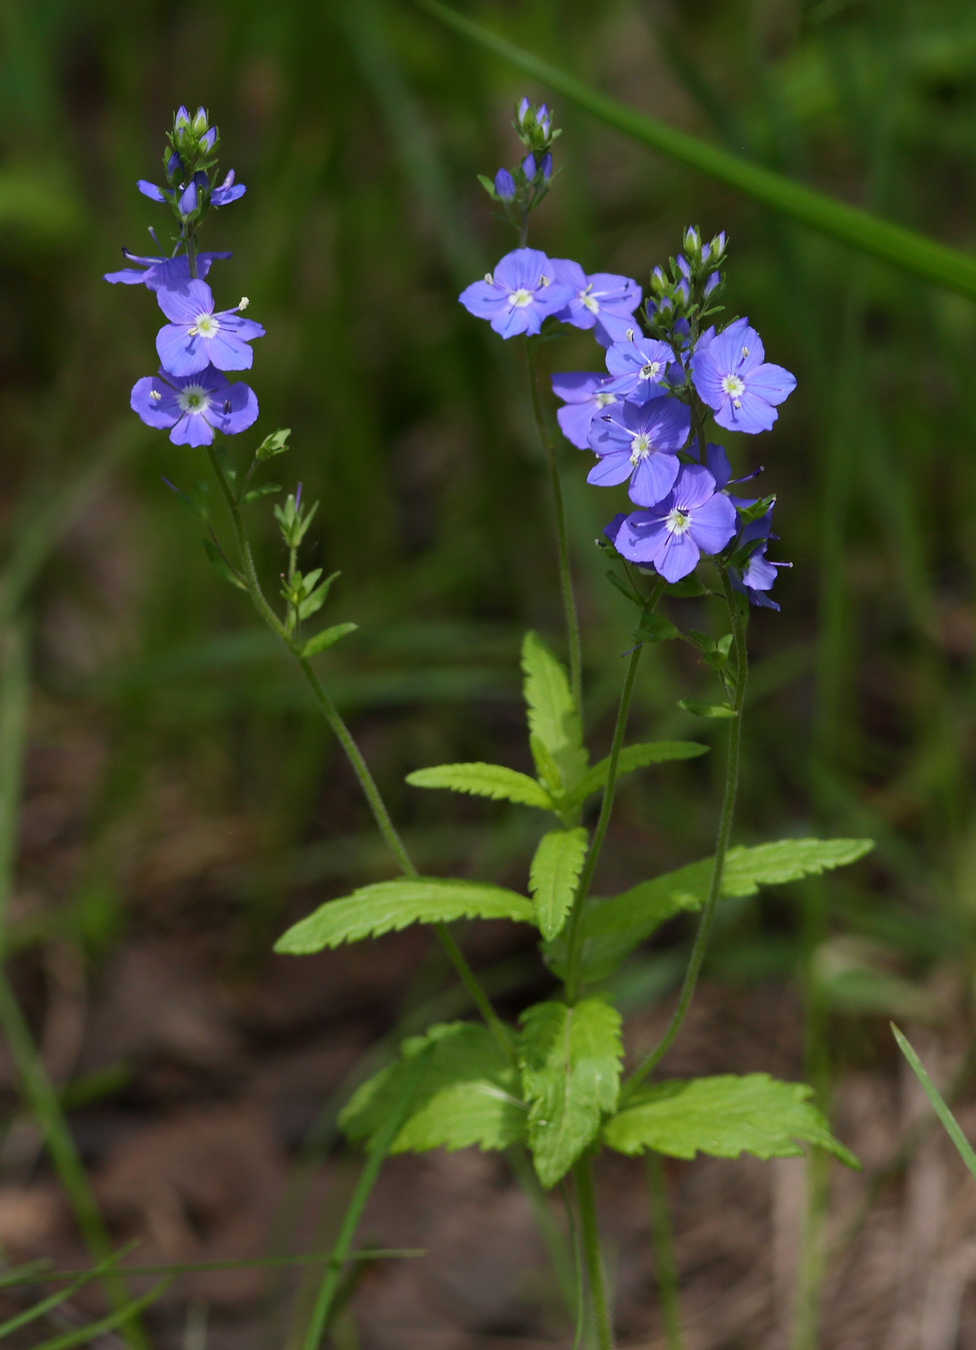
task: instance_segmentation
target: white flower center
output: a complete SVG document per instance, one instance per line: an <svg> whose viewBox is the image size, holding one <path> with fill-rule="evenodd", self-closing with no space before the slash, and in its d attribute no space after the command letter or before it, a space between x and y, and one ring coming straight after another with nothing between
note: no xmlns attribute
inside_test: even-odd
<svg viewBox="0 0 976 1350"><path fill-rule="evenodd" d="M595 315L600 312L600 306L598 301L595 296L591 294L592 290L592 283L583 291L578 293L580 299L582 303L589 311Z"/></svg>
<svg viewBox="0 0 976 1350"><path fill-rule="evenodd" d="M533 297L533 293L524 288L520 288L511 293L510 300L511 307L525 307L532 303Z"/></svg>
<svg viewBox="0 0 976 1350"><path fill-rule="evenodd" d="M674 508L668 515L665 522L672 534L681 535L689 529L691 522L691 517L690 513Z"/></svg>
<svg viewBox="0 0 976 1350"><path fill-rule="evenodd" d="M648 457L652 450L651 441L650 436L646 433L639 433L632 438L631 449L630 462L635 466L640 462Z"/></svg>
<svg viewBox="0 0 976 1350"><path fill-rule="evenodd" d="M645 364L640 371L640 379L654 379L658 374L662 367L662 362L658 361L652 361Z"/></svg>
<svg viewBox="0 0 976 1350"><path fill-rule="evenodd" d="M738 375L730 374L722 378L721 385L725 393L730 397L735 408L741 408L741 399L746 387L744 382Z"/></svg>
<svg viewBox="0 0 976 1350"><path fill-rule="evenodd" d="M597 406L601 408L617 401L615 393L601 392L596 395L596 400Z"/></svg>
<svg viewBox="0 0 976 1350"><path fill-rule="evenodd" d="M199 335L205 338L213 338L219 330L220 326L219 322L213 314L203 313L198 315L193 325L189 330L189 336Z"/></svg>
<svg viewBox="0 0 976 1350"><path fill-rule="evenodd" d="M201 385L196 384L187 386L177 394L177 401L183 413L194 414L201 414L207 411L211 402L211 392Z"/></svg>

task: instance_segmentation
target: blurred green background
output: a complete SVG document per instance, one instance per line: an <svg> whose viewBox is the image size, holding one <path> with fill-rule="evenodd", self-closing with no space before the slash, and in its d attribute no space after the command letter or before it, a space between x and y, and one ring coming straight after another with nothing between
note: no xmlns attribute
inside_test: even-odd
<svg viewBox="0 0 976 1350"><path fill-rule="evenodd" d="M136 193L136 178L157 178L165 128L177 104L208 106L247 196L206 220L202 246L235 252L210 275L221 307L246 294L268 334L254 349L260 435L290 425L294 449L266 475L322 500L303 563L343 571L326 616L362 627L321 662L325 681L353 725L421 867L523 883L535 836L522 811L409 790L402 779L413 766L494 757L527 769L517 672L519 638L532 625L563 651L550 508L517 343L503 343L457 304L456 293L514 245L474 177L517 159L510 109L518 95L549 96L407 3L226 0L120 6L103 0L10 0L0 10L0 420L4 433L0 504L8 560L24 571L33 686L28 795L44 782L44 747L69 748L74 807L52 834L40 809L27 814L10 929L29 1008L40 1006L31 971L51 941L81 950L91 976L133 930L194 935L228 979L260 980L266 950L290 915L390 869L367 814L296 673L205 559L200 529L159 480L185 488L207 477L204 457L144 427L127 407L131 383L152 370L158 314L151 294L101 282L166 214ZM800 979L836 1054L887 1054L882 1013L938 1013L931 990L940 970L960 973L965 1007L976 936L976 817L974 813L975 311L971 302L904 276L766 212L552 99L560 126L558 182L532 222L532 245L640 280L677 248L686 224L731 236L729 312L746 313L799 384L769 436L728 439L733 464L779 494L780 614L756 611L749 629L754 658L738 841L820 832L876 837L874 860L846 876L726 910L711 973L730 980ZM606 0L465 4L465 12L628 104L836 196L970 251L976 176L976 12L969 0ZM597 888L605 892L711 850L720 754L636 777L626 786ZM624 497L585 485L588 457L560 443L585 635L589 728L604 753L631 619L591 542ZM641 670L632 735L722 738L675 707L678 697L711 693L708 674L682 649L654 649ZM543 349L549 369L600 368L600 352L586 334L567 334ZM269 590L283 564L267 501L250 509ZM704 602L683 602L671 615L689 627L718 623ZM867 1044L850 1014L869 1013Z"/></svg>

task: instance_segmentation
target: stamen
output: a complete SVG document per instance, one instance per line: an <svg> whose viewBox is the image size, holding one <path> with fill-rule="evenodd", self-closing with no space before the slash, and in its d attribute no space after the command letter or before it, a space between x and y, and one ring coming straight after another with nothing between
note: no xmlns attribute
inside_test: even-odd
<svg viewBox="0 0 976 1350"><path fill-rule="evenodd" d="M247 309L249 305L249 297L245 296L242 296L239 302L238 309L239 311L243 311Z"/></svg>
<svg viewBox="0 0 976 1350"><path fill-rule="evenodd" d="M151 390L149 396L151 401L161 401L162 395L159 391L155 390Z"/></svg>

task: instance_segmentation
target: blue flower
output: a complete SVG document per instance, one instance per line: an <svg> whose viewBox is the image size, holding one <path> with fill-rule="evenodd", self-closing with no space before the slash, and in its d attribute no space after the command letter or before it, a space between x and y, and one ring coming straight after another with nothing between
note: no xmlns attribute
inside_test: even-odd
<svg viewBox="0 0 976 1350"><path fill-rule="evenodd" d="M243 383L230 384L211 364L194 375L179 377L161 369L157 376L138 379L131 392L130 405L147 425L170 432L171 443L203 446L212 444L215 429L231 436L252 426L258 415L258 403L252 390Z"/></svg>
<svg viewBox="0 0 976 1350"><path fill-rule="evenodd" d="M171 258L138 256L123 248L124 257L136 266L105 274L103 279L114 284L143 284L151 290L165 289L182 291L190 281L189 263L185 253ZM213 260L226 259L233 255L229 252L201 252L196 255L197 278L202 279L207 275Z"/></svg>
<svg viewBox="0 0 976 1350"><path fill-rule="evenodd" d="M743 528L737 544L739 549L756 541L760 541L742 568L730 567L729 574L733 587L747 596L753 605L779 610L780 606L766 594L775 582L778 568L793 566L785 562L771 563L765 556L769 543L778 538L771 530L772 506L763 516L746 524Z"/></svg>
<svg viewBox="0 0 976 1350"><path fill-rule="evenodd" d="M498 170L494 180L494 189L499 200L508 202L515 198L517 189L514 178L508 169L503 167Z"/></svg>
<svg viewBox="0 0 976 1350"><path fill-rule="evenodd" d="M164 369L172 375L189 376L202 371L211 364L219 370L241 370L251 368L253 354L248 342L265 334L262 325L239 316L237 309L215 313L212 292L205 282L191 279L182 290L159 289L156 293L159 306L171 322L159 329L155 346Z"/></svg>
<svg viewBox="0 0 976 1350"><path fill-rule="evenodd" d="M556 281L571 286L574 292L572 300L556 317L580 329L596 329L595 335L603 347L623 338L627 330L634 328L633 313L642 301L642 290L631 278L612 274L585 274L580 264L570 259L552 259Z"/></svg>
<svg viewBox="0 0 976 1350"><path fill-rule="evenodd" d="M609 405L617 402L623 397L614 392L615 381L598 373L581 371L554 374L551 378L552 388L555 395L564 400L565 405L557 410L557 419L563 433L571 443L581 449L589 448L589 436L593 419Z"/></svg>
<svg viewBox="0 0 976 1350"><path fill-rule="evenodd" d="M210 200L212 205L216 207L222 207L243 196L246 191L246 185L235 183L235 172L231 169L227 173L223 182L220 186L213 189Z"/></svg>
<svg viewBox="0 0 976 1350"><path fill-rule="evenodd" d="M652 565L667 582L676 582L694 570L702 554L711 555L718 554L735 534L736 512L728 497L715 490L715 479L702 465L683 466L672 491L652 508L631 513L619 527L613 542L623 557L642 566Z"/></svg>
<svg viewBox="0 0 976 1350"><path fill-rule="evenodd" d="M615 404L612 411L594 418L588 443L601 459L590 471L587 481L593 484L611 486L630 480L629 495L640 506L651 506L660 501L674 484L680 468L677 452L686 442L690 431L690 413L688 407L673 399L653 399L643 406L627 403Z"/></svg>
<svg viewBox="0 0 976 1350"><path fill-rule="evenodd" d="M743 317L733 322L719 335L704 334L698 343L691 360L693 382L700 397L714 412L716 422L726 429L754 434L770 429L777 418L776 408L796 387L795 377L781 366L764 363L764 347L757 333Z"/></svg>
<svg viewBox="0 0 976 1350"><path fill-rule="evenodd" d="M545 254L538 250L523 248L508 253L499 262L493 275L489 273L483 281L472 283L459 295L459 301L475 316L489 319L494 330L506 339L520 333L537 334L545 318L563 308L572 298L572 289L555 281L553 264Z"/></svg>
<svg viewBox="0 0 976 1350"><path fill-rule="evenodd" d="M628 402L641 404L664 395L667 391L663 382L674 362L674 354L669 344L663 341L633 335L632 329L631 336L609 346L606 355L606 366L611 375L618 377L614 386Z"/></svg>

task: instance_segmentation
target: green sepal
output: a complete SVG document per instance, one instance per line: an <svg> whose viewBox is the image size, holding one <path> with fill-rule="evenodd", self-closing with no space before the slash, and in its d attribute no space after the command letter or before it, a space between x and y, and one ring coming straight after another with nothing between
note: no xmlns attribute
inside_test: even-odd
<svg viewBox="0 0 976 1350"><path fill-rule="evenodd" d="M291 433L291 429L278 429L264 439L255 452L255 458L259 463L284 452L290 448L287 443Z"/></svg>
<svg viewBox="0 0 976 1350"><path fill-rule="evenodd" d="M691 1159L699 1152L715 1157L732 1158L746 1152L765 1160L776 1157L803 1156L798 1140L821 1147L855 1170L861 1170L858 1159L834 1138L822 1113L808 1102L814 1091L804 1084L776 1080L763 1072L744 1076L726 1075L687 1080L666 1080L638 1089L604 1128L603 1139L610 1148L631 1156L650 1150L677 1158Z"/></svg>
<svg viewBox="0 0 976 1350"><path fill-rule="evenodd" d="M469 1021L431 1026L425 1034L404 1040L400 1057L360 1086L339 1117L339 1124L350 1139L372 1141L382 1128L418 1055L426 1053L428 1062L422 1070L405 1119L392 1144L391 1153L419 1152L441 1147L451 1150L477 1145L483 1150L505 1149L524 1138L527 1126L527 1108L520 1098L519 1073L486 1027Z"/></svg>
<svg viewBox="0 0 976 1350"><path fill-rule="evenodd" d="M302 659L307 659L328 649L348 634L358 629L359 625L353 622L346 622L334 625L311 637L304 645L301 652Z"/></svg>
<svg viewBox="0 0 976 1350"><path fill-rule="evenodd" d="M537 923L545 939L553 939L562 930L574 899L577 884L587 853L589 838L587 830L580 827L568 830L557 830L543 835L533 859L530 874L530 891L533 895Z"/></svg>
<svg viewBox="0 0 976 1350"><path fill-rule="evenodd" d="M414 771L406 776L406 782L412 786L427 788L441 788L485 797L495 800L506 800L547 810L554 810L555 806L545 787L535 779L504 766L478 762L434 766Z"/></svg>
<svg viewBox="0 0 976 1350"><path fill-rule="evenodd" d="M359 888L350 895L329 901L286 931L274 945L275 952L302 955L392 931L398 931L414 923L439 923L464 918L502 919L535 925L534 907L526 897L501 887L460 879L404 877Z"/></svg>
<svg viewBox="0 0 976 1350"><path fill-rule="evenodd" d="M545 1002L529 1008L522 1016L523 1030L519 1045L523 1093L530 1106L528 1128L529 1142L539 1180L548 1188L555 1185L598 1136L604 1115L614 1112L618 1098L622 1050L619 1012L603 999L589 998L571 1006L558 1002Z"/></svg>

